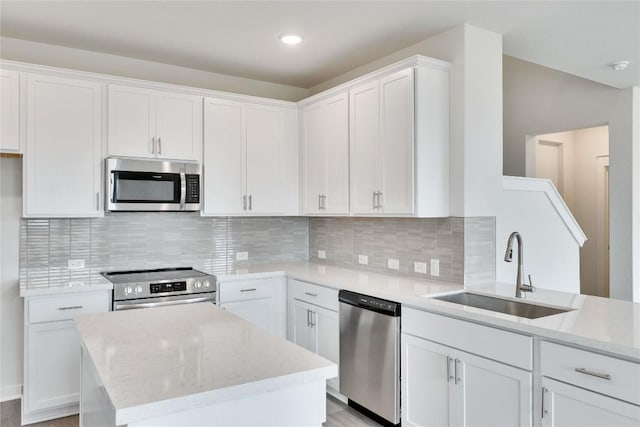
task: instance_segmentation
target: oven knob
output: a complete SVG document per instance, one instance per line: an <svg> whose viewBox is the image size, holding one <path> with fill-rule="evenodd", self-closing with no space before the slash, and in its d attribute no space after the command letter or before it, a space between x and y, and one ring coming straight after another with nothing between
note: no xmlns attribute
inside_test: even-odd
<svg viewBox="0 0 640 427"><path fill-rule="evenodd" d="M202 284L201 282L197 281L195 282L194 283L194 288L197 289L201 288Z"/></svg>
<svg viewBox="0 0 640 427"><path fill-rule="evenodd" d="M143 289L142 286L138 285L135 290L136 294L142 293Z"/></svg>
<svg viewBox="0 0 640 427"><path fill-rule="evenodd" d="M210 287L210 282L207 280L206 279L203 283L203 286L206 288Z"/></svg>
<svg viewBox="0 0 640 427"><path fill-rule="evenodd" d="M129 295L133 292L133 288L129 286L128 286L124 288L124 292L125 296L128 295Z"/></svg>

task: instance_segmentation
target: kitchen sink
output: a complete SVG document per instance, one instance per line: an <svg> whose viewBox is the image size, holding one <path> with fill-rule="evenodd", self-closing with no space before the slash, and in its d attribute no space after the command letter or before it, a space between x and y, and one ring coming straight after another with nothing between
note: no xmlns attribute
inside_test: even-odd
<svg viewBox="0 0 640 427"><path fill-rule="evenodd" d="M433 299L464 305L491 311L532 319L543 317L566 312L574 310L569 308L567 309L556 308L516 301L482 295L465 292L450 294L437 297L433 297Z"/></svg>

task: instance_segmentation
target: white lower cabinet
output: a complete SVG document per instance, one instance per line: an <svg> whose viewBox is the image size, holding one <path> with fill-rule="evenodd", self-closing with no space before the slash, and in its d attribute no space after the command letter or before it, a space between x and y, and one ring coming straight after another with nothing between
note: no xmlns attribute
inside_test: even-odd
<svg viewBox="0 0 640 427"><path fill-rule="evenodd" d="M586 350L544 341L540 344L542 401L541 406L542 426L605 426L609 427L622 426L640 426L640 364Z"/></svg>
<svg viewBox="0 0 640 427"><path fill-rule="evenodd" d="M282 277L259 279L242 281L222 282L218 284L219 300L219 306L254 324L263 328L283 338L286 336L285 284L286 279Z"/></svg>
<svg viewBox="0 0 640 427"><path fill-rule="evenodd" d="M533 376L531 369L532 338L473 323L403 307L403 317L401 345L402 426L531 426L533 421L532 410L532 398ZM504 353L504 358L495 358L499 352ZM513 355L519 355L519 359L513 359Z"/></svg>
<svg viewBox="0 0 640 427"><path fill-rule="evenodd" d="M402 334L402 394L403 398L402 425L414 426L531 426L531 405L532 373L409 335Z"/></svg>
<svg viewBox="0 0 640 427"><path fill-rule="evenodd" d="M339 327L338 300L338 291L331 289L291 279L288 286L288 339L293 342L337 364L339 363ZM339 379L337 377L327 380L327 385L335 391L339 391Z"/></svg>
<svg viewBox="0 0 640 427"><path fill-rule="evenodd" d="M632 426L637 427L640 423L640 407L617 399L547 378L542 378L543 395L542 418L542 427L565 427L569 426L582 427L597 427ZM640 381L637 377L635 381Z"/></svg>
<svg viewBox="0 0 640 427"><path fill-rule="evenodd" d="M78 413L80 386L80 341L72 317L81 314L110 311L110 290L85 293L30 297L25 298L24 383L22 406L22 425Z"/></svg>

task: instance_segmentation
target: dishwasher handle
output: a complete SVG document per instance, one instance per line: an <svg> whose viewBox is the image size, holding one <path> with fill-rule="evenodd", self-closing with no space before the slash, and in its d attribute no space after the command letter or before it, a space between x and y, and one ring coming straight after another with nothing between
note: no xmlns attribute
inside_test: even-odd
<svg viewBox="0 0 640 427"><path fill-rule="evenodd" d="M340 290L338 297L340 303L355 306L367 310L394 317L400 317L401 309L401 304L399 303L379 298L361 294L345 290Z"/></svg>

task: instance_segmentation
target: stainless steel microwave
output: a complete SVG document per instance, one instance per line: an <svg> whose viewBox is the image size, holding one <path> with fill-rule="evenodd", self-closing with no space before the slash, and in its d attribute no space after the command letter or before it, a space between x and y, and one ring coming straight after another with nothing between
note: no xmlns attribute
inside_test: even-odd
<svg viewBox="0 0 640 427"><path fill-rule="evenodd" d="M107 197L106 206L108 211L196 211L200 210L201 169L199 164L169 161L132 159L122 158L107 158L105 167L106 175Z"/></svg>

